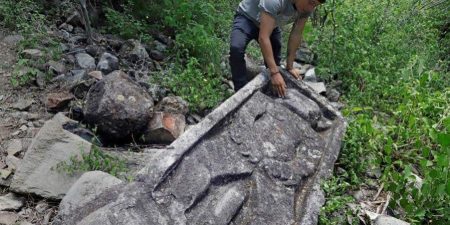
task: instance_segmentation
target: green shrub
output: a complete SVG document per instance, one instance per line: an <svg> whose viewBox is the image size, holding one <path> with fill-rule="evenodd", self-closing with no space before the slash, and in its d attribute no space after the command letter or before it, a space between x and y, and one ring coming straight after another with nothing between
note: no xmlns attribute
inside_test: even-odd
<svg viewBox="0 0 450 225"><path fill-rule="evenodd" d="M123 7L125 8L124 12L120 12L110 8L105 8L106 22L106 32L114 34L126 39L136 38L144 42L150 42L151 38L148 32L149 32L150 27L148 24L141 20L134 18L131 11L132 5L131 1L128 2L131 2Z"/></svg>
<svg viewBox="0 0 450 225"><path fill-rule="evenodd" d="M385 190L391 192L393 197L390 206L397 217L416 224L447 224L449 220L450 190L448 179L449 162L448 131L445 125L450 115L450 85L448 66L449 41L439 38L440 30L449 17L445 9L450 5L444 1L439 6L427 7L434 4L410 0L394 1L344 1L336 0L327 2L319 13L329 12L325 25L309 32L307 38L318 53L320 62L318 69L319 74L324 74L326 79L336 78L343 81L344 101L347 105L344 114L350 121L338 165L346 171L345 175L337 174L335 178L349 183L345 191L329 193L328 200L332 203L349 194L352 190L369 181L366 176L369 166L382 169L381 182L385 184ZM321 214L321 224L333 224L332 220L327 220L338 211L329 209ZM423 179L422 188L414 187L415 174Z"/></svg>
<svg viewBox="0 0 450 225"><path fill-rule="evenodd" d="M208 108L212 108L218 105L222 101L228 97L226 90L219 77L215 77L213 73L204 72L204 70L196 58L189 58L189 59L185 68L178 67L169 74L163 78L163 84L167 87L174 93L189 102L190 110L195 112L202 111Z"/></svg>
<svg viewBox="0 0 450 225"><path fill-rule="evenodd" d="M127 172L126 164L125 160L122 160L117 157L109 155L105 153L93 144L89 153L81 152L81 158L77 156L72 156L68 162L62 162L58 164L56 168L61 171L63 171L71 175L76 173L89 171L93 171L97 170L105 172L117 177L123 176L125 172Z"/></svg>

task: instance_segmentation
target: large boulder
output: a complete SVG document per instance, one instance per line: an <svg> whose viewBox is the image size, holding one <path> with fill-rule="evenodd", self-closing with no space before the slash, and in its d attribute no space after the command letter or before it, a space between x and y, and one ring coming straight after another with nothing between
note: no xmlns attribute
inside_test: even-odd
<svg viewBox="0 0 450 225"><path fill-rule="evenodd" d="M84 112L85 120L90 124L97 126L97 130L101 136L110 141L123 141L134 136L136 139L143 132L151 117L154 105L153 100L145 90L138 84L131 79L128 75L121 71L114 71L103 79L92 86L87 96Z"/></svg>
<svg viewBox="0 0 450 225"><path fill-rule="evenodd" d="M80 156L82 152L89 152L92 144L84 140L80 137L64 129L64 126L69 123L75 123L75 121L71 120L60 113L53 117L51 120L47 121L33 140L14 176L10 187L12 191L17 192L34 194L51 199L61 199L72 185L79 177L80 174L69 175L63 171L61 171L57 168L59 163L69 161L72 156Z"/></svg>

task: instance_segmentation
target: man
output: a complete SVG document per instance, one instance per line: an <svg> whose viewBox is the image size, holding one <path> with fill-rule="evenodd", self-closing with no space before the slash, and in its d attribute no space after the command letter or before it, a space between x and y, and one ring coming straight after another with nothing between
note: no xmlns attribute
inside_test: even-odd
<svg viewBox="0 0 450 225"><path fill-rule="evenodd" d="M286 85L283 78L280 73L279 69L281 58L281 33L280 26L292 22L294 22L289 38L287 49L287 54L286 69L297 79L301 79L300 74L298 69L293 68L293 64L296 51L301 43L303 30L307 19L318 5L325 2L325 0L241 0L234 19L231 35L230 48L230 63L235 91L239 90L248 82L247 77L246 63L244 57L246 48L251 40L258 40L266 65L270 72L271 82L274 90L280 97L284 97L286 93Z"/></svg>

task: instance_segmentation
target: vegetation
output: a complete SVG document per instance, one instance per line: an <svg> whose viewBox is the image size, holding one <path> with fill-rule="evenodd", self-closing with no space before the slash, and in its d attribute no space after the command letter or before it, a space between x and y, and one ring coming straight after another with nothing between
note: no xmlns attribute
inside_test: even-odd
<svg viewBox="0 0 450 225"><path fill-rule="evenodd" d="M317 10L312 22L305 29L305 38L319 57L318 72L326 81L341 80L342 101L347 105L343 112L349 123L340 158L337 163L334 177L323 184L327 201L321 212L320 224L358 224L359 220L347 205L356 201L351 194L362 186L384 187L384 191L392 193L389 209L397 217L415 224L450 224L450 184L449 180L450 154L450 74L449 1L435 0L408 0L390 1L358 0L352 1L330 0ZM106 22L102 30L129 38L134 38L151 43L154 30L160 30L175 39L175 45L170 51L171 63L165 64L167 73L155 74L151 82L159 82L188 101L192 111L202 111L216 106L229 96L221 80L230 76L221 66L223 57L227 54L229 33L233 14L239 0L206 0L200 1L178 0L123 0L113 6L103 2ZM4 0L0 5L0 24L30 34L23 46L32 46L44 31L43 20L39 4L29 0L14 1ZM98 152L84 157L95 166L104 160ZM372 171L380 171L380 178L367 175ZM94 167L85 165L80 167L90 169ZM84 164L79 161L72 161L76 164Z"/></svg>
<svg viewBox="0 0 450 225"><path fill-rule="evenodd" d="M326 78L330 79L337 78L343 81L344 101L347 105L344 113L349 122L344 145L337 165L346 172L336 174L335 178L325 184L328 200L322 212L321 224L347 224L347 203L354 201L349 193L374 182L365 175L374 168L382 172L381 180L386 190L394 194L389 206L394 210L395 216L416 224L448 224L450 220L450 188L449 175L450 147L450 125L449 38L447 31L449 3L444 1L343 1L335 0L318 11L324 15L328 12L329 18L325 21L319 21L317 29L308 32L308 39L313 45L320 58L318 69L320 74L329 74ZM417 185L416 176L424 180L421 185ZM358 219L352 220L358 225Z"/></svg>
<svg viewBox="0 0 450 225"><path fill-rule="evenodd" d="M105 172L117 177L122 177L127 171L126 164L125 160L122 160L117 157L107 154L94 145L93 144L91 150L86 154L83 150L81 153L81 157L77 156L72 156L68 162L62 162L57 165L57 169L65 172L71 175L77 173L88 171L96 171L96 170Z"/></svg>
<svg viewBox="0 0 450 225"><path fill-rule="evenodd" d="M138 0L129 0L124 3L120 9L107 9L106 14L108 24L115 24L107 29L112 32L120 34L127 39L137 33L141 38L150 27L165 31L175 37L175 45L171 52L173 56L175 63L168 74L162 74L158 77L153 77L152 81L160 82L176 94L187 100L192 111L201 111L215 106L225 99L230 96L220 79L228 75L221 66L221 60L228 50L228 31L237 1L215 1L211 0L201 1L178 0L174 1L153 1L149 4ZM151 25L159 22L159 26Z"/></svg>
<svg viewBox="0 0 450 225"><path fill-rule="evenodd" d="M40 71L34 67L46 63L46 60L59 60L62 54L59 43L59 40L47 33L46 16L42 13L44 9L43 5L35 1L27 0L16 1L8 0L4 0L0 5L0 25L13 30L19 31L24 36L24 40L20 41L17 47L19 53L26 49L36 48L43 45L46 47L43 51L44 57L38 60L32 60L24 58L20 53L11 78L11 82L14 87L26 85L36 78L36 76ZM46 78L50 77L50 75L46 74Z"/></svg>

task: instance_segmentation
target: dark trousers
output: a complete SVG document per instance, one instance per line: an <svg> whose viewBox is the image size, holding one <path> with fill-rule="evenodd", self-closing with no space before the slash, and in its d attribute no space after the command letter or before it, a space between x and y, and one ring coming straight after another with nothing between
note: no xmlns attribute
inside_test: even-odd
<svg viewBox="0 0 450 225"><path fill-rule="evenodd" d="M259 32L259 28L249 19L245 16L240 14L236 14L234 20L231 33L230 48L230 55L229 62L230 64L235 91L237 91L243 87L248 81L246 63L244 58L246 49L248 45L251 40L258 40ZM273 31L270 37L275 63L280 67L281 55L281 31L279 27L276 27Z"/></svg>

